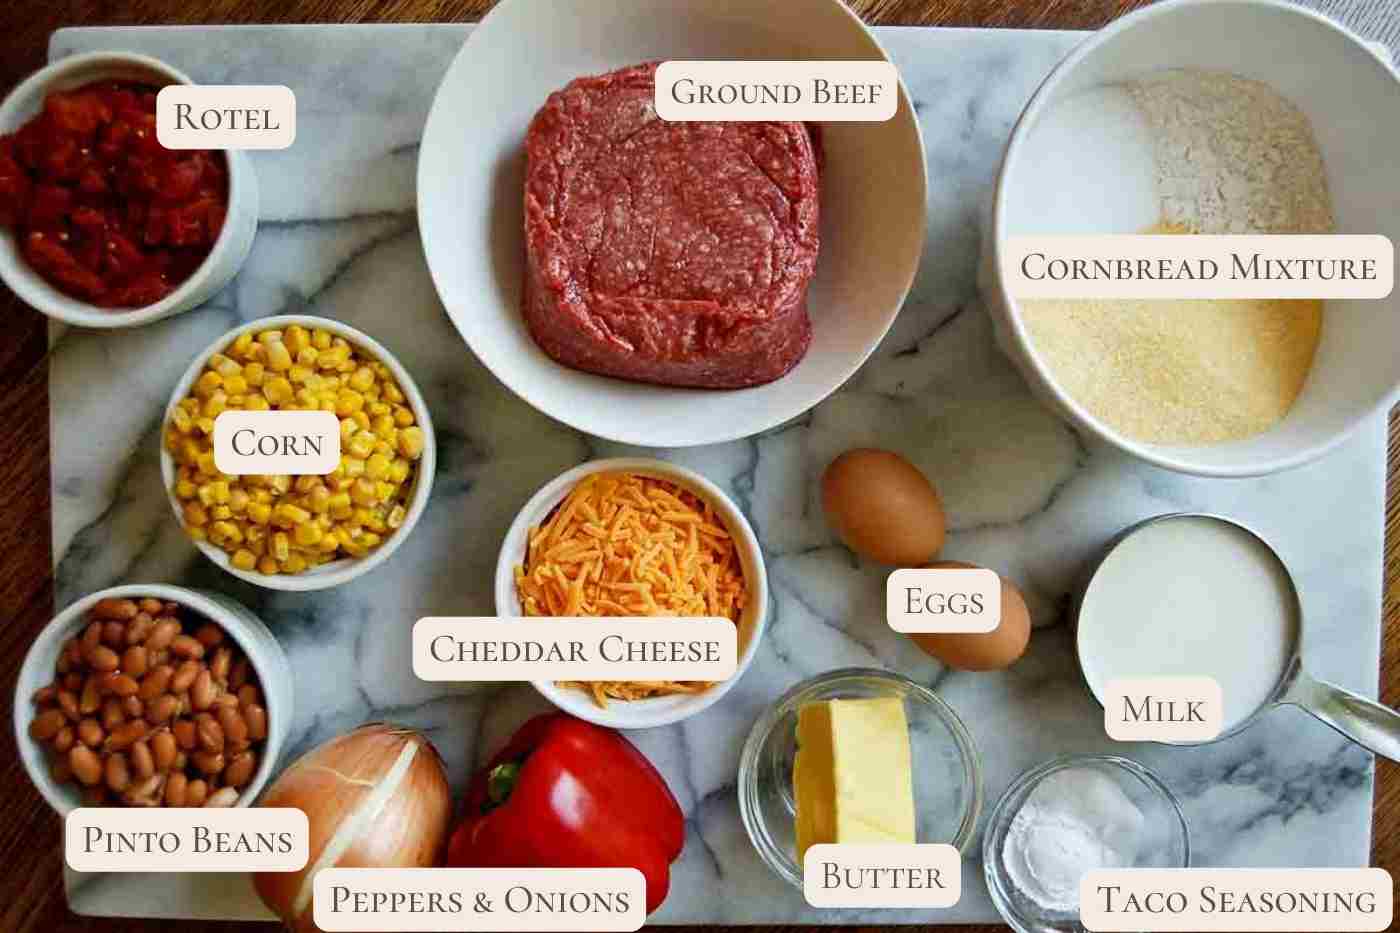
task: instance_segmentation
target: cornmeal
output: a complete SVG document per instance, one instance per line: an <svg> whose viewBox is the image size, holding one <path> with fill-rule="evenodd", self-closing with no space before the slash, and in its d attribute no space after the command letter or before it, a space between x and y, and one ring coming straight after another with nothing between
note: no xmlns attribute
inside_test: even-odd
<svg viewBox="0 0 1400 933"><path fill-rule="evenodd" d="M1066 392L1097 418L1135 441L1164 444L1211 444L1241 439L1266 431L1282 419L1296 400L1309 372L1321 332L1322 302L1317 300L1241 299L1187 300L1039 299L1021 301L1022 315L1035 348Z"/></svg>

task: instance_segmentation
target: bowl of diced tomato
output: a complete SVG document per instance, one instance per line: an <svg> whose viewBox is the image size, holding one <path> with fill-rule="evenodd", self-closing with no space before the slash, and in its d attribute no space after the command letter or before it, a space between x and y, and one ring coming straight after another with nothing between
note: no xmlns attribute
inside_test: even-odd
<svg viewBox="0 0 1400 933"><path fill-rule="evenodd" d="M102 52L67 57L35 73L15 88L0 106L0 277L20 299L50 317L81 326L107 328L135 326L185 311L211 299L236 273L251 249L258 213L257 180L245 153L231 150L167 149L156 139L155 100L161 86L194 83L181 72L153 58L132 53Z"/></svg>

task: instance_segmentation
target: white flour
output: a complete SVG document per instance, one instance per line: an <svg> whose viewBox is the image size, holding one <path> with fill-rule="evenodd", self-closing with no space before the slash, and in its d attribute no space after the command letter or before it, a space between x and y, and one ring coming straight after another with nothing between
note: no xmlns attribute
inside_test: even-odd
<svg viewBox="0 0 1400 933"><path fill-rule="evenodd" d="M1137 857L1145 819L1141 811L1111 778L1090 767L1073 767L1054 772L1040 782L1022 803L1004 837L1002 857L1009 876L1019 891L1045 911L1078 913L1080 880L1085 873L1094 869L1132 867Z"/></svg>
<svg viewBox="0 0 1400 933"><path fill-rule="evenodd" d="M1155 143L1156 180L1163 220L1203 234L1320 234L1333 232L1333 220L1323 160L1307 118L1299 109L1266 84L1227 73L1190 69L1173 69L1154 73L1123 85L1149 124Z"/></svg>

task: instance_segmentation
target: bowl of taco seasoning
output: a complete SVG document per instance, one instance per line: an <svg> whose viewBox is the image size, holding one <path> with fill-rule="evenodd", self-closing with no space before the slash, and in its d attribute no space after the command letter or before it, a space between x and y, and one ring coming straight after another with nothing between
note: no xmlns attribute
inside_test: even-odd
<svg viewBox="0 0 1400 933"><path fill-rule="evenodd" d="M769 601L765 565L757 538L740 508L718 486L696 472L664 461L644 458L616 458L588 462L565 472L538 491L519 513L505 537L495 573L496 614L503 618L540 617L725 617L738 628L738 664L733 676L720 682L634 681L533 681L533 686L560 709L600 725L626 729L660 726L684 720L710 707L735 685L753 661L767 618Z"/></svg>
<svg viewBox="0 0 1400 933"><path fill-rule="evenodd" d="M213 149L167 149L156 139L156 95L163 86L194 83L184 73L154 58L133 53L99 52L67 57L39 71L17 86L0 105L0 277L21 300L48 316L75 325L98 328L130 327L150 322L199 306L221 290L239 269L251 249L258 217L258 182L245 152Z"/></svg>

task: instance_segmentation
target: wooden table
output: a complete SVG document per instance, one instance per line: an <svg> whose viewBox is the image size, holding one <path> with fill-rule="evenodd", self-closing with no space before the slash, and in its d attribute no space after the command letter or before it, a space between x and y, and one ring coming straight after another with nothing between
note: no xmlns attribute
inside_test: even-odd
<svg viewBox="0 0 1400 933"><path fill-rule="evenodd" d="M11 697L18 670L32 638L53 614L49 498L47 366L44 318L23 306L7 289L0 296L0 480L8 506L0 511L0 552L5 554L6 571L0 578L0 671L0 694ZM0 4L0 91L6 92L26 75L44 64L49 34L62 26L300 22L469 21L491 7L491 0L130 0L122 5L95 0L48 0ZM188 925L175 922L88 920L68 913L62 887L59 821L29 783L8 728L0 731L0 786L7 788L0 811L0 930L27 933L38 931L99 930L108 933L157 930L174 932ZM873 24L1094 29L1144 2L1140 0L848 0L854 8ZM1400 458L1400 410L1391 412L1382 696L1389 705L1400 703ZM1400 767L1382 762L1378 768L1373 864L1400 875ZM247 933L249 924L202 924L204 930ZM1371 31L1377 39L1400 31L1400 17ZM949 933L998 929L994 927L947 927ZM1348 0L1321 0L1321 7L1338 6ZM1343 572L1374 572L1374 568L1348 568Z"/></svg>

